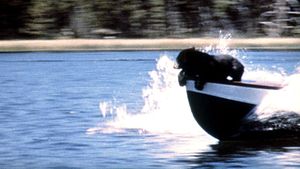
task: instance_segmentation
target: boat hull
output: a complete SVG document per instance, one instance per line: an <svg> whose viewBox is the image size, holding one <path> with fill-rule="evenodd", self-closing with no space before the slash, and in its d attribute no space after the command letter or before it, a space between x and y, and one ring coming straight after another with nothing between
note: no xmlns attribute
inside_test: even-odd
<svg viewBox="0 0 300 169"><path fill-rule="evenodd" d="M193 92L187 92L190 107L194 117L198 124L208 133L214 137L221 140L226 140L231 138L238 134L239 128L242 122L242 120L256 105L240 102L234 101L205 94L201 94Z"/></svg>
<svg viewBox="0 0 300 169"><path fill-rule="evenodd" d="M235 138L239 135L239 131L244 119L256 106L269 91L274 89L269 88L265 86L233 84L229 84L207 83L202 90L195 89L195 81L189 80L186 85L187 89L188 100L190 105L191 110L195 119L198 123L207 133L216 138L220 140L230 140Z"/></svg>

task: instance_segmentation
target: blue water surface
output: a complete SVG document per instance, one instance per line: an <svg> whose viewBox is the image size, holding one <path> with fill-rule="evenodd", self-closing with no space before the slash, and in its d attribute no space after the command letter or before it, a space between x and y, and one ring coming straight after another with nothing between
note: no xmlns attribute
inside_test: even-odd
<svg viewBox="0 0 300 169"><path fill-rule="evenodd" d="M0 53L0 168L151 168L238 168L242 167L251 168L296 168L300 167L300 148L298 143L269 144L259 143L248 144L242 143L221 143L215 140L207 140L208 136L193 138L186 135L159 134L150 132L142 134L134 130L126 130L122 132L101 132L94 134L87 134L88 129L105 123L115 117L104 117L99 110L99 103L103 101L113 101L115 105L125 104L129 112L139 113L144 104L142 91L150 82L149 72L155 69L156 63L160 56L164 54L173 59L177 56L178 51L122 51L118 52L56 52ZM243 62L247 65L256 65L272 71L283 70L289 74L295 73L300 61L300 51L243 51ZM194 140L192 143L195 148L191 148L190 140ZM180 151L174 151L181 146Z"/></svg>

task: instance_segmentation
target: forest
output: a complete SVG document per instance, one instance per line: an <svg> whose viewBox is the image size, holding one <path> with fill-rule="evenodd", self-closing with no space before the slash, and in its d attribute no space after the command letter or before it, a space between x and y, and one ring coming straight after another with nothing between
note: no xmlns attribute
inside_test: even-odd
<svg viewBox="0 0 300 169"><path fill-rule="evenodd" d="M74 38L175 38L210 37L217 37L220 30L231 33L236 37L246 38L253 37L300 37L300 0L199 0L197 1L189 0L83 0L0 0L0 39L51 39Z"/></svg>

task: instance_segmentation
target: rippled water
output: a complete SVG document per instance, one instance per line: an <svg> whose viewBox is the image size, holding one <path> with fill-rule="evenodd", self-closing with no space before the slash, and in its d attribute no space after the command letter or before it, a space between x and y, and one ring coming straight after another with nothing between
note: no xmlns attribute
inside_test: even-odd
<svg viewBox="0 0 300 169"><path fill-rule="evenodd" d="M179 51L147 51L131 52L81 52L45 53L41 52L33 53L0 53L0 128L0 168L199 168L238 168L243 167L254 168L300 168L300 144L298 140L255 142L219 142L205 133L196 123L192 117L187 101L184 88L177 86L177 71L172 68L174 59ZM238 51L237 55L247 67L245 78L276 81L281 82L297 72L300 61L300 51ZM297 87L293 87L292 91L297 91ZM297 107L295 100L293 106Z"/></svg>

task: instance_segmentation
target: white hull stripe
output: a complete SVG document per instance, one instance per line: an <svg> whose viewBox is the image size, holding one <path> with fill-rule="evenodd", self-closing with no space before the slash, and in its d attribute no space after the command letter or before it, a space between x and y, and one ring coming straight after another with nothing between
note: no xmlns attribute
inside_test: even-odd
<svg viewBox="0 0 300 169"><path fill-rule="evenodd" d="M268 92L273 91L272 89L267 89L257 88L242 86L238 86L226 84L214 83L209 82L205 84L203 90L197 90L195 87L195 81L191 80L188 80L186 86L187 91L188 91L205 94L213 96L241 102L258 105L260 103L264 96L268 94Z"/></svg>

